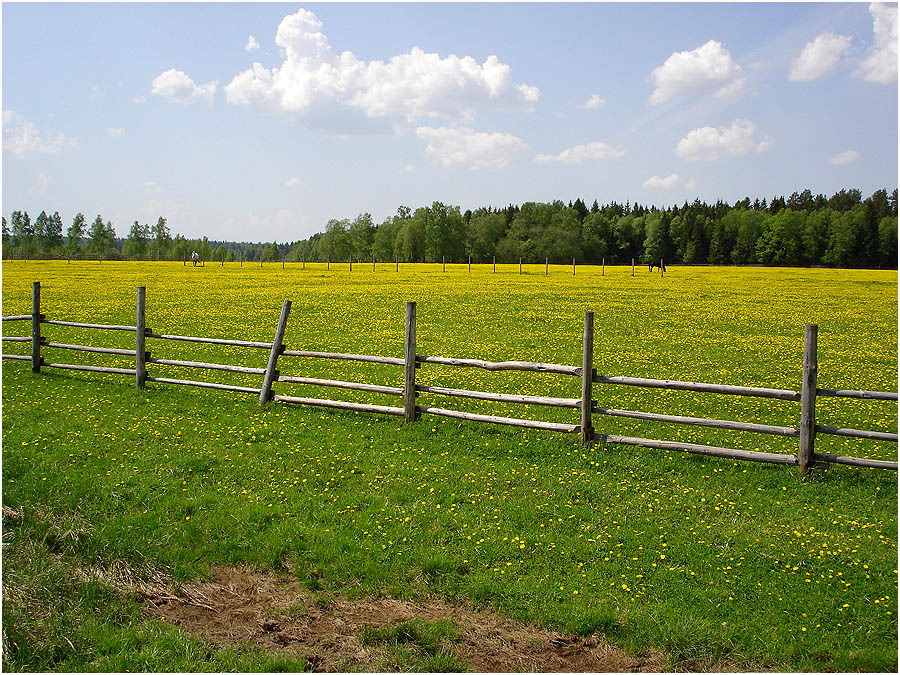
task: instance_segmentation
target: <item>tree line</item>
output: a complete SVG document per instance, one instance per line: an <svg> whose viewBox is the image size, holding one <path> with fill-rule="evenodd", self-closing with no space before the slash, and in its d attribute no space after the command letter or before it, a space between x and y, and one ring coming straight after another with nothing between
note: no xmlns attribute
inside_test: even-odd
<svg viewBox="0 0 900 675"><path fill-rule="evenodd" d="M707 264L820 265L842 267L897 268L898 191L879 190L864 200L857 189L842 189L829 198L806 190L783 197L750 201L748 197L732 205L722 201L710 204L698 200L662 209L614 202L601 206L595 200L589 209L581 198L567 204L559 200L461 211L460 207L437 202L413 210L404 205L378 225L367 212L353 219L329 220L324 231L300 241L280 244L215 241L172 236L163 216L152 227L134 221L126 238L117 238L112 224L98 215L89 227L82 213L77 213L63 238L63 224L58 211L49 216L44 211L32 222L26 211L12 211L10 226L3 217L3 241L5 257L48 257L90 255L105 258L185 260L195 249L203 260L369 261L446 262L488 262L565 263L569 262L623 264L663 260L668 264Z"/></svg>

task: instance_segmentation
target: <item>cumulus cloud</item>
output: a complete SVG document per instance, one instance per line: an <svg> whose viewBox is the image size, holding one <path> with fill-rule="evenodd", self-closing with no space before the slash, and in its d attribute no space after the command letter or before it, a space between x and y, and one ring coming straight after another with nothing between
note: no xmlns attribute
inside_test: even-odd
<svg viewBox="0 0 900 675"><path fill-rule="evenodd" d="M288 188L293 188L299 186L302 182L299 176L294 176L289 179L285 182L284 186Z"/></svg>
<svg viewBox="0 0 900 675"><path fill-rule="evenodd" d="M581 107L588 109L596 109L601 107L606 104L607 101L598 94L593 94Z"/></svg>
<svg viewBox="0 0 900 675"><path fill-rule="evenodd" d="M44 171L40 172L31 188L30 192L33 194L42 194L46 193L52 181Z"/></svg>
<svg viewBox="0 0 900 675"><path fill-rule="evenodd" d="M806 44L798 57L793 60L788 76L790 80L795 80L805 81L818 79L833 69L840 58L849 48L851 43L851 37L825 32L816 37L813 41Z"/></svg>
<svg viewBox="0 0 900 675"><path fill-rule="evenodd" d="M248 39L246 46L245 44L245 49L248 53L259 49L260 45L256 38L251 34Z"/></svg>
<svg viewBox="0 0 900 675"><path fill-rule="evenodd" d="M54 135L40 132L33 124L25 119L14 110L4 110L2 114L2 121L3 151L18 159L36 155L57 154L66 150L78 148L78 144L76 140L61 133Z"/></svg>
<svg viewBox="0 0 900 675"><path fill-rule="evenodd" d="M162 73L152 81L151 92L178 103L189 104L205 100L211 103L217 87L218 81L213 81L203 85L198 85L186 74L182 71L172 68Z"/></svg>
<svg viewBox="0 0 900 675"><path fill-rule="evenodd" d="M599 160L619 158L625 155L625 151L616 149L602 142L592 142L587 144L581 144L564 150L557 155L539 154L535 156L534 161L538 163L546 163L557 162L573 164L580 163L591 160Z"/></svg>
<svg viewBox="0 0 900 675"><path fill-rule="evenodd" d="M112 127L107 129L107 134L111 137L116 138L121 137L125 135L125 128L116 128Z"/></svg>
<svg viewBox="0 0 900 675"><path fill-rule="evenodd" d="M416 128L416 136L426 143L425 153L438 160L445 167L460 165L466 165L473 169L503 169L517 156L529 147L525 142L509 133L495 132L478 132L472 129L463 127L444 127L436 128L424 126Z"/></svg>
<svg viewBox="0 0 900 675"><path fill-rule="evenodd" d="M677 143L676 154L685 159L692 160L717 160L727 156L739 156L762 152L772 146L773 142L767 135L761 141L754 138L755 126L751 121L736 119L730 127L704 127L692 130Z"/></svg>
<svg viewBox="0 0 900 675"><path fill-rule="evenodd" d="M322 23L313 12L301 9L282 20L277 29L275 39L284 60L280 67L269 69L258 63L237 75L224 88L227 100L232 104L250 106L269 112L283 113L300 118L315 126L357 130L387 130L428 118L442 117L451 120L471 120L478 106L529 108L540 97L537 87L513 82L510 67L491 54L481 65L471 57L451 55L444 57L414 47L408 52L394 56L387 60L361 61L350 51L334 52L322 29Z"/></svg>
<svg viewBox="0 0 900 675"><path fill-rule="evenodd" d="M668 176L663 178L655 175L645 181L641 186L645 189L658 189L669 190L677 188L682 188L690 190L695 188L696 184L694 180L683 180L678 173L673 173Z"/></svg>
<svg viewBox="0 0 900 675"><path fill-rule="evenodd" d="M664 63L653 70L651 75L656 87L648 102L655 105L663 103L673 98L685 95L708 94L721 97L735 93L743 87L746 76L742 68L734 62L729 52L720 41L711 40L692 51L674 52Z"/></svg>
<svg viewBox="0 0 900 675"><path fill-rule="evenodd" d="M851 149L833 156L827 161L833 165L840 165L852 163L859 159L860 155L857 151Z"/></svg>
<svg viewBox="0 0 900 675"><path fill-rule="evenodd" d="M896 83L898 76L898 8L896 4L870 3L869 11L873 18L874 42L865 58L860 64L857 74L861 76L867 81L886 84Z"/></svg>

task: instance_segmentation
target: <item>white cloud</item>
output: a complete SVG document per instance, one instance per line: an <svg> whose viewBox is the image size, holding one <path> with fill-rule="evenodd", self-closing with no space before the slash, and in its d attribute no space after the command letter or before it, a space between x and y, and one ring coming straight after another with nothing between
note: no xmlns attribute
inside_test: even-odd
<svg viewBox="0 0 900 675"><path fill-rule="evenodd" d="M44 134L37 130L34 124L26 120L14 110L4 110L2 114L2 146L4 151L17 158L23 158L36 155L55 154L78 147L77 141L61 133L54 135Z"/></svg>
<svg viewBox="0 0 900 675"><path fill-rule="evenodd" d="M152 81L151 92L178 103L189 104L204 100L212 103L213 97L219 82L215 81L202 85L198 85L187 75L182 71L172 68L162 73Z"/></svg>
<svg viewBox="0 0 900 675"><path fill-rule="evenodd" d="M649 100L651 104L661 104L677 96L700 94L712 94L716 96L726 96L739 91L743 86L746 76L742 68L734 62L728 50L719 41L712 40L691 51L674 52L663 64L652 71L651 76L657 86Z"/></svg>
<svg viewBox="0 0 900 675"><path fill-rule="evenodd" d="M131 102L139 104L146 103L147 99L143 95L139 96L132 97Z"/></svg>
<svg viewBox="0 0 900 675"><path fill-rule="evenodd" d="M259 43L255 37L251 34L248 39L246 46L245 44L245 49L248 53L259 49L260 47Z"/></svg>
<svg viewBox="0 0 900 675"><path fill-rule="evenodd" d="M411 173L415 171L416 167L413 163L409 163L405 165L405 166L398 170L398 173Z"/></svg>
<svg viewBox="0 0 900 675"><path fill-rule="evenodd" d="M886 84L896 83L898 76L898 8L896 4L870 3L869 11L873 18L874 43L870 49L867 56L861 63L857 73L867 81Z"/></svg>
<svg viewBox="0 0 900 675"><path fill-rule="evenodd" d="M593 94L581 107L588 109L596 109L601 107L608 102L598 94Z"/></svg>
<svg viewBox="0 0 900 675"><path fill-rule="evenodd" d="M718 160L725 156L738 156L762 152L770 147L774 142L767 136L758 141L754 137L755 125L748 120L736 119L730 127L704 127L692 130L677 143L676 154L685 159L692 160Z"/></svg>
<svg viewBox="0 0 900 675"><path fill-rule="evenodd" d="M655 175L645 181L641 186L645 189L659 189L668 190L678 188L683 188L689 190L695 189L696 185L695 180L683 180L678 173L673 173L664 178Z"/></svg>
<svg viewBox="0 0 900 675"><path fill-rule="evenodd" d="M125 128L116 128L112 127L107 129L107 134L111 137L116 138L121 137L125 135Z"/></svg>
<svg viewBox="0 0 900 675"><path fill-rule="evenodd" d="M493 55L480 64L471 57L451 55L443 58L415 47L386 61L361 61L350 51L334 52L325 34L321 32L322 24L313 12L301 9L281 20L275 38L284 60L280 67L269 69L258 63L237 75L224 88L227 100L234 105L254 106L265 111L283 113L301 118L311 125L338 130L387 130L428 118L441 117L452 120L471 120L478 106L529 108L540 97L537 87L513 83L510 67Z"/></svg>
<svg viewBox="0 0 900 675"><path fill-rule="evenodd" d="M833 165L840 165L852 163L859 159L860 155L857 151L851 149L833 156L827 161Z"/></svg>
<svg viewBox="0 0 900 675"><path fill-rule="evenodd" d="M829 32L825 32L816 37L815 40L806 44L798 57L793 60L788 76L790 80L814 80L820 78L832 69L844 53L850 48L851 38Z"/></svg>
<svg viewBox="0 0 900 675"><path fill-rule="evenodd" d="M46 193L48 188L52 181L44 171L40 172L31 188L30 192L33 194L42 194Z"/></svg>
<svg viewBox="0 0 900 675"><path fill-rule="evenodd" d="M293 188L298 186L301 184L301 180L299 176L294 176L289 179L285 182L284 186L288 188Z"/></svg>
<svg viewBox="0 0 900 675"><path fill-rule="evenodd" d="M503 169L518 155L529 147L525 142L509 133L496 132L492 133L480 132L465 127L445 127L435 128L423 126L416 129L416 136L426 143L425 153L440 161L443 166L450 167L457 165L466 165L473 169Z"/></svg>
<svg viewBox="0 0 900 675"><path fill-rule="evenodd" d="M538 163L544 163L557 162L573 164L580 163L591 160L599 160L619 158L625 155L625 151L616 149L602 142L593 142L586 144L581 144L564 150L557 155L537 154L533 160Z"/></svg>

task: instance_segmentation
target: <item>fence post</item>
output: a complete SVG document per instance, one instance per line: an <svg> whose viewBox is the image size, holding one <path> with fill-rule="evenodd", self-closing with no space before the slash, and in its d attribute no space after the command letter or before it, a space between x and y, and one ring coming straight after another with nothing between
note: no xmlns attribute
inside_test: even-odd
<svg viewBox="0 0 900 675"><path fill-rule="evenodd" d="M664 276L664 263L662 257L660 260L660 264L659 266L661 277Z"/></svg>
<svg viewBox="0 0 900 675"><path fill-rule="evenodd" d="M584 322L582 377L581 408L581 439L583 444L589 444L593 437L593 431L591 414L592 410L593 353L593 329L594 315L592 311L586 311Z"/></svg>
<svg viewBox="0 0 900 675"><path fill-rule="evenodd" d="M286 300L284 302L270 353L262 387L260 392L259 403L263 404L272 398L272 385L279 373L276 369L278 357L283 350L283 339L287 322L291 307L291 300Z"/></svg>
<svg viewBox="0 0 900 675"><path fill-rule="evenodd" d="M575 275L576 271L575 271L576 269L575 264L576 266L576 261L574 257L573 258L573 276Z"/></svg>
<svg viewBox="0 0 900 675"><path fill-rule="evenodd" d="M445 272L445 256L442 256L442 272Z"/></svg>
<svg viewBox="0 0 900 675"><path fill-rule="evenodd" d="M496 256L493 256L492 260L493 268L493 273L497 272L496 271Z"/></svg>
<svg viewBox="0 0 900 675"><path fill-rule="evenodd" d="M605 276L605 257L603 257L602 260L602 267L601 276Z"/></svg>
<svg viewBox="0 0 900 675"><path fill-rule="evenodd" d="M377 271L376 270L376 261L374 253L373 254L372 262L373 266L373 272Z"/></svg>
<svg viewBox="0 0 900 675"><path fill-rule="evenodd" d="M523 273L522 272L522 259L520 256L519 261L519 274Z"/></svg>
<svg viewBox="0 0 900 675"><path fill-rule="evenodd" d="M549 275L548 274L549 268L549 258L547 257L545 257L545 276Z"/></svg>
<svg viewBox="0 0 900 675"><path fill-rule="evenodd" d="M395 272L399 272L399 256L395 256Z"/></svg>
<svg viewBox="0 0 900 675"><path fill-rule="evenodd" d="M416 302L406 302L405 331L404 397L404 422L409 423L415 421L416 417L415 403L416 395L415 389L416 353Z"/></svg>
<svg viewBox="0 0 900 675"><path fill-rule="evenodd" d="M352 272L352 255L349 260L349 271Z"/></svg>
<svg viewBox="0 0 900 675"><path fill-rule="evenodd" d="M471 255L469 255L468 258L468 272L471 273Z"/></svg>
<svg viewBox="0 0 900 675"><path fill-rule="evenodd" d="M284 270L285 266L285 254L283 254L282 257L282 267Z"/></svg>
<svg viewBox="0 0 900 675"><path fill-rule="evenodd" d="M136 389L144 389L147 375L146 366L146 333L145 304L146 290L145 286L138 286L137 291L136 314Z"/></svg>
<svg viewBox="0 0 900 675"><path fill-rule="evenodd" d="M631 259L632 272L632 276L634 276L635 272L635 265L634 258Z"/></svg>
<svg viewBox="0 0 900 675"><path fill-rule="evenodd" d="M32 313L32 349L31 353L32 369L32 373L39 373L41 365L40 344L41 344L40 325L42 317L40 309L40 282L36 280L33 284Z"/></svg>
<svg viewBox="0 0 900 675"><path fill-rule="evenodd" d="M806 475L813 462L814 456L815 426L815 408L817 384L817 335L818 325L808 323L805 327L802 382L801 391L801 414L799 426L799 438L798 461L801 474Z"/></svg>

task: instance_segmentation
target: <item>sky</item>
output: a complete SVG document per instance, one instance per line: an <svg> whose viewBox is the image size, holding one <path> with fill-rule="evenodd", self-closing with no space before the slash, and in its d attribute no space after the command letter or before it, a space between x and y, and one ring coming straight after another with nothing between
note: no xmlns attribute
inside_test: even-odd
<svg viewBox="0 0 900 675"><path fill-rule="evenodd" d="M297 241L324 229L327 221L370 213L377 224L405 205L414 209L438 201L465 209L559 199L669 206L698 198L710 202L785 196L806 188L828 196L843 188L859 188L865 196L898 185L898 4L792 3L9 3L2 4L2 211L59 212L67 227L76 213L112 221L118 236L126 236L133 220L152 225L162 215L174 234L232 241Z"/></svg>

